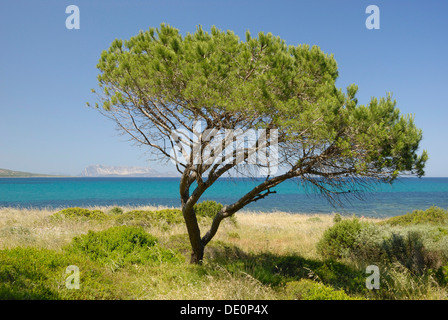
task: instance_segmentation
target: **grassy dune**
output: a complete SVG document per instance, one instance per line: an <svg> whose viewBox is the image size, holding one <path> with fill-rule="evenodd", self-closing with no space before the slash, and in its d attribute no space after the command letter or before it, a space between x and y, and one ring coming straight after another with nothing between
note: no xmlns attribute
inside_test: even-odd
<svg viewBox="0 0 448 320"><path fill-rule="evenodd" d="M185 226L177 215L179 211L152 207L124 207L119 209L97 207L88 209L102 214L80 217L57 214L57 210L0 208L0 299L267 299L444 299L448 297L444 273L448 268L443 254L448 240L447 224L404 226L390 225L384 226L384 221L360 218L359 223L370 227L364 233L374 242L406 230L421 231L433 240L424 247L439 257L438 264L419 273L396 259L381 267L381 289L369 291L365 285L367 275L365 270L369 260L359 248L341 256L327 256L319 243L329 236L328 230L337 225L343 227L344 223L338 222L334 215L241 212L236 214L236 220L225 220L213 241L207 246L203 265L197 266L187 263L190 250ZM67 289L66 284L66 269L70 264L80 268L80 289ZM140 247L141 241L150 237L157 239L154 245ZM202 231L211 222L210 218L201 216ZM341 218L350 225L352 218ZM380 249L372 249L375 255ZM376 232L369 231L374 225Z"/></svg>

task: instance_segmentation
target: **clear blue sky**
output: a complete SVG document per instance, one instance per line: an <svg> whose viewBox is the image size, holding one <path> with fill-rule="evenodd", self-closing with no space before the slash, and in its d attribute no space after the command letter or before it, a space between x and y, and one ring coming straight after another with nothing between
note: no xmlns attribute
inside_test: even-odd
<svg viewBox="0 0 448 320"><path fill-rule="evenodd" d="M0 5L0 168L43 173L58 173L78 174L89 164L151 166L164 171L163 166L147 162L146 150L136 147L124 136L120 136L111 122L96 111L85 106L85 102L95 102L95 97L89 90L96 87L97 63L101 53L116 38L126 39L150 27L156 27L165 22L178 28L182 33L193 32L198 24L209 30L212 25L225 30L230 29L243 38L246 30L256 35L259 31L270 32L283 38L289 44L307 43L320 46L325 52L334 54L339 66L338 86L344 88L351 83L356 83L360 88L358 97L361 103L367 103L372 96L384 96L388 91L392 92L402 113L414 113L417 125L423 129L424 137L422 147L428 150L430 158L427 167L427 176L448 176L448 124L448 77L448 39L447 35L448 1L377 0L235 1L204 1L85 0L41 0L37 1L1 0ZM380 8L380 30L368 30L365 25L366 7L372 3ZM65 27L66 7L73 4L80 8L80 30L69 30Z"/></svg>

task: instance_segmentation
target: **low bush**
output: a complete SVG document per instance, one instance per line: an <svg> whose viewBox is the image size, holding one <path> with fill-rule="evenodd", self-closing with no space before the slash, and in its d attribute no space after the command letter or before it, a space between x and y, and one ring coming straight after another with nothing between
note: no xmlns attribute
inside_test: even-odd
<svg viewBox="0 0 448 320"><path fill-rule="evenodd" d="M223 205L214 201L208 200L195 204L194 207L195 212L197 216L213 218L223 207Z"/></svg>
<svg viewBox="0 0 448 320"><path fill-rule="evenodd" d="M205 200L204 202L198 203L194 205L194 209L197 217L199 217L199 219L204 218L205 220L206 221L214 218L219 211L223 208L223 205L214 201L209 200ZM233 215L228 218L225 219L225 221L229 221L234 225L238 224L237 223L235 215Z"/></svg>
<svg viewBox="0 0 448 320"><path fill-rule="evenodd" d="M71 208L67 208L60 211L52 215L51 218L56 220L63 219L68 218L66 219L99 220L103 220L107 218L107 216L103 211L99 210L91 210L83 208L75 207Z"/></svg>
<svg viewBox="0 0 448 320"><path fill-rule="evenodd" d="M115 218L115 222L117 225L140 226L144 227L149 226L151 226L153 222L152 211L137 210L133 210L122 214L123 215L120 215Z"/></svg>
<svg viewBox="0 0 448 320"><path fill-rule="evenodd" d="M393 226L406 226L418 224L444 224L448 223L448 211L441 208L435 206L431 206L431 207L425 210L415 210L410 213L404 215L393 217L381 222L381 224L387 224Z"/></svg>
<svg viewBox="0 0 448 320"><path fill-rule="evenodd" d="M355 298L351 297L344 292L344 290L337 290L333 288L317 282L307 279L303 279L299 281L292 281L286 283L286 293L287 299L300 300L360 300L360 298Z"/></svg>
<svg viewBox="0 0 448 320"><path fill-rule="evenodd" d="M392 233L391 237L384 240L380 245L380 249L383 253L388 263L398 263L405 267L414 274L418 275L422 275L430 269L438 268L441 263L441 258L437 252L432 252L425 248L422 235L421 233L409 231L405 236L400 234Z"/></svg>
<svg viewBox="0 0 448 320"><path fill-rule="evenodd" d="M184 222L184 217L183 219L182 211L179 209L163 209L154 212L154 218L158 220L164 220L166 223L171 224L179 224Z"/></svg>
<svg viewBox="0 0 448 320"><path fill-rule="evenodd" d="M75 237L70 245L66 247L67 252L86 255L94 261L98 261L104 264L111 266L116 269L128 264L148 263L157 262L179 262L181 257L171 250L167 250L162 248L157 245L157 239L139 227L125 226L118 226L97 232L90 231L85 235Z"/></svg>
<svg viewBox="0 0 448 320"><path fill-rule="evenodd" d="M336 213L333 218L333 222L336 223L338 223L342 221L342 216L338 213Z"/></svg>
<svg viewBox="0 0 448 320"><path fill-rule="evenodd" d="M350 260L355 264L359 266L372 264L386 266L397 264L405 268L413 274L421 275L432 270L436 270L447 261L448 251L445 244L447 239L444 235L439 233L437 228L428 226L422 227L413 226L399 227L363 222L355 219L342 221L325 231L317 246L318 251L324 258L333 259L345 258Z"/></svg>

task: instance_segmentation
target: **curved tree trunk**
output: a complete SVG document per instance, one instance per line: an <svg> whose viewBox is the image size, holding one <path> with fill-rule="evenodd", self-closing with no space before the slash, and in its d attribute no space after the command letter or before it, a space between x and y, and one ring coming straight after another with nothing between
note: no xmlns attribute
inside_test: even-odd
<svg viewBox="0 0 448 320"><path fill-rule="evenodd" d="M183 206L182 210L188 233L190 242L192 248L192 252L191 256L190 263L195 264L199 264L202 262L204 253L204 246L200 235L200 231L196 216L192 207L187 206Z"/></svg>

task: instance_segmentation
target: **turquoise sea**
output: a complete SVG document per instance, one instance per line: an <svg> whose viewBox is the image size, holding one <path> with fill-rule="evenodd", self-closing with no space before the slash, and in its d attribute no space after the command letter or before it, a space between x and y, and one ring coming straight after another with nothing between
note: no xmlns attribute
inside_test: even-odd
<svg viewBox="0 0 448 320"><path fill-rule="evenodd" d="M77 178L0 178L0 207L20 207L24 208L35 207L59 208L77 206L86 207L90 206L161 205L172 207L180 207L179 192L179 178ZM323 197L306 189L299 183L292 181L287 181L274 188L278 192L249 205L244 209L259 211L282 211L294 213L326 213L339 212L343 214L355 214L359 216L367 216L382 217L400 215L415 209L425 209L433 205L448 209L448 178L400 178L392 185L385 184L375 185L373 189L362 193L363 199L359 200L349 196L343 207L338 206L334 207ZM232 203L254 186L258 182L251 179L220 179L204 194L202 199L214 200L226 204Z"/></svg>

